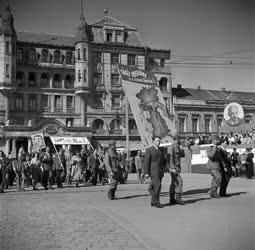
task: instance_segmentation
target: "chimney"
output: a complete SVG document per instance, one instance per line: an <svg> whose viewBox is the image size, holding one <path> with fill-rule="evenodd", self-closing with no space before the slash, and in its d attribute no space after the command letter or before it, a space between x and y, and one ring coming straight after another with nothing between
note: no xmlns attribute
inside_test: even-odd
<svg viewBox="0 0 255 250"><path fill-rule="evenodd" d="M180 89L182 88L182 84L177 84L177 88Z"/></svg>
<svg viewBox="0 0 255 250"><path fill-rule="evenodd" d="M220 88L220 91L226 91L226 89L227 88L224 87Z"/></svg>
<svg viewBox="0 0 255 250"><path fill-rule="evenodd" d="M201 86L199 85L198 84L197 89L201 89Z"/></svg>

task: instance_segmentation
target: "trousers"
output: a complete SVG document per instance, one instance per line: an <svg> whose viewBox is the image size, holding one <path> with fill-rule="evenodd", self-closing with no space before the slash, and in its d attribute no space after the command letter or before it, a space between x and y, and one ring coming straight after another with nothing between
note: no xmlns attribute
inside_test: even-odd
<svg viewBox="0 0 255 250"><path fill-rule="evenodd" d="M151 177L149 188L148 190L151 195L151 204L159 204L160 202L161 183L162 178L158 177Z"/></svg>
<svg viewBox="0 0 255 250"><path fill-rule="evenodd" d="M182 192L183 184L183 180L180 173L178 171L175 173L171 172L171 182L169 190L169 193L170 199L174 199L176 193L177 194L181 194Z"/></svg>

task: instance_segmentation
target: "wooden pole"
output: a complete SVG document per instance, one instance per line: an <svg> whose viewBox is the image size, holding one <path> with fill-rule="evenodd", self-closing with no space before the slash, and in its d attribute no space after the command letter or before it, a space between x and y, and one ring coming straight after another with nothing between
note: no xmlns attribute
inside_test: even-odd
<svg viewBox="0 0 255 250"><path fill-rule="evenodd" d="M130 153L129 148L129 118L128 120L129 116L128 117L129 109L129 104L127 96L126 95L125 106L125 115L126 131L126 147L127 161L129 161L129 151Z"/></svg>

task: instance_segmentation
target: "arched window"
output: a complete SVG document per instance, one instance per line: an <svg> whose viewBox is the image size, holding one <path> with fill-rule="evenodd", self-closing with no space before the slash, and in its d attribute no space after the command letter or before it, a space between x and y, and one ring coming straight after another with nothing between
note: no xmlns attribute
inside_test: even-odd
<svg viewBox="0 0 255 250"><path fill-rule="evenodd" d="M166 92L167 90L167 78L163 77L162 77L159 82L159 86L160 90Z"/></svg>
<svg viewBox="0 0 255 250"><path fill-rule="evenodd" d="M30 87L34 87L35 85L35 77L36 79L35 74L34 72L30 72L29 75L29 79L28 84Z"/></svg>
<svg viewBox="0 0 255 250"><path fill-rule="evenodd" d="M49 62L49 54L47 49L44 49L42 52L42 62Z"/></svg>
<svg viewBox="0 0 255 250"><path fill-rule="evenodd" d="M59 74L54 74L53 79L53 88L61 88L62 86L61 82L61 78Z"/></svg>
<svg viewBox="0 0 255 250"><path fill-rule="evenodd" d="M49 84L48 75L46 73L42 73L41 76L41 87L44 88L49 88Z"/></svg>
<svg viewBox="0 0 255 250"><path fill-rule="evenodd" d="M74 81L73 83L72 78L70 74L68 74L67 76L66 74L65 81L65 88L68 89L73 89L74 87Z"/></svg>
<svg viewBox="0 0 255 250"><path fill-rule="evenodd" d="M92 124L93 129L99 130L103 130L104 125L104 121L100 119L95 119Z"/></svg>
<svg viewBox="0 0 255 250"><path fill-rule="evenodd" d="M110 129L113 130L118 130L122 129L122 125L120 120L116 119L115 119L111 121L110 125Z"/></svg>
<svg viewBox="0 0 255 250"><path fill-rule="evenodd" d="M54 63L61 63L61 54L59 50L56 50L54 53Z"/></svg>
<svg viewBox="0 0 255 250"><path fill-rule="evenodd" d="M36 50L34 49L30 49L29 52L29 61L31 62L35 62L36 60Z"/></svg>
<svg viewBox="0 0 255 250"><path fill-rule="evenodd" d="M73 64L72 60L72 56L73 56L71 51L68 51L66 54L66 64Z"/></svg>

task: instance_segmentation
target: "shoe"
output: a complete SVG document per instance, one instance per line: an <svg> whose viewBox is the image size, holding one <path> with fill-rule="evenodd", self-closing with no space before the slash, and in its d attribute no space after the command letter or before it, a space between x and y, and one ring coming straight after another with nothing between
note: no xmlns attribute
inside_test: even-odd
<svg viewBox="0 0 255 250"><path fill-rule="evenodd" d="M3 193L4 193L4 190L1 190L0 192Z"/></svg>
<svg viewBox="0 0 255 250"><path fill-rule="evenodd" d="M210 196L212 198L220 198L220 196L216 193L211 193Z"/></svg>
<svg viewBox="0 0 255 250"><path fill-rule="evenodd" d="M151 206L154 207L159 208L163 208L163 206L159 203L153 204L152 202Z"/></svg>
<svg viewBox="0 0 255 250"><path fill-rule="evenodd" d="M185 205L185 202L181 199L176 199L175 202L175 204L181 205Z"/></svg>
<svg viewBox="0 0 255 250"><path fill-rule="evenodd" d="M174 205L176 204L176 200L174 199L170 199L169 204L171 205L169 206Z"/></svg>

